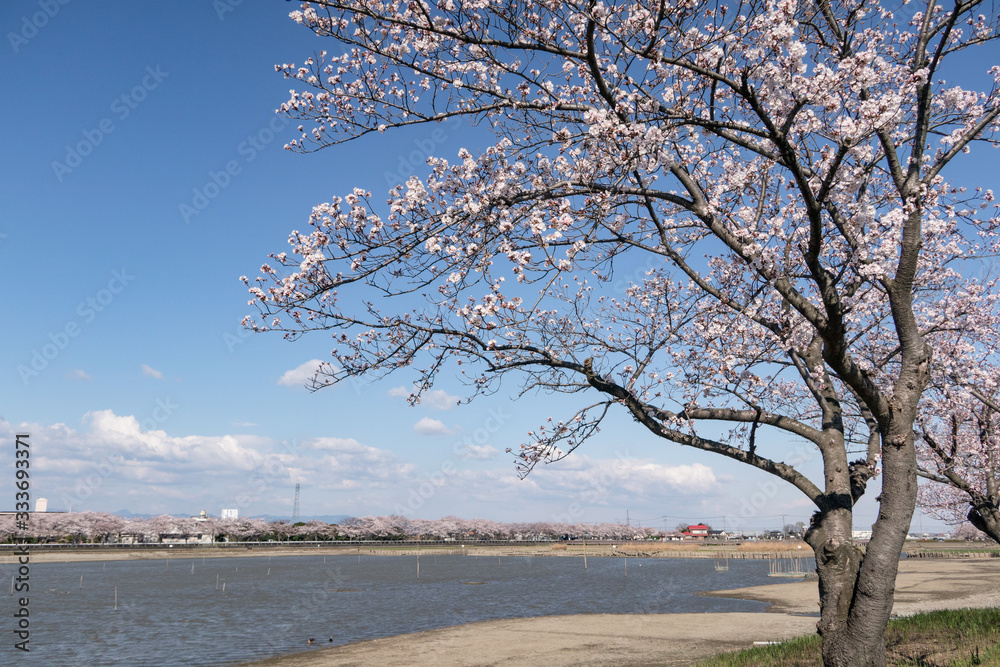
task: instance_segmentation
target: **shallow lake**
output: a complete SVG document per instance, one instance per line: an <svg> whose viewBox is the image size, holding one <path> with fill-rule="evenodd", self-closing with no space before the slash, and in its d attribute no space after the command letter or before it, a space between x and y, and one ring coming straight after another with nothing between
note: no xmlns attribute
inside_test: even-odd
<svg viewBox="0 0 1000 667"><path fill-rule="evenodd" d="M306 640L314 636L317 648L344 643L492 619L585 613L763 612L764 603L697 596L695 592L783 582L768 578L767 560L730 560L728 571L716 572L712 559L591 558L567 557L499 557L425 554L418 557L337 555L153 560L31 564L30 577L30 654L13 650L12 632L6 632L3 664L59 666L122 666L223 665L311 649ZM6 626L13 630L13 619L8 611Z"/></svg>

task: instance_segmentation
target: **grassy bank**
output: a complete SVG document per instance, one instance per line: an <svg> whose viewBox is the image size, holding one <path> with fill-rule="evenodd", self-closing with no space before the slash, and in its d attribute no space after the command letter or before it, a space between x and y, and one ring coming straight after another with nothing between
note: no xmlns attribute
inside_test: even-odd
<svg viewBox="0 0 1000 667"><path fill-rule="evenodd" d="M968 609L962 610L930 612L890 621L886 632L887 664L891 667L963 667L975 665L1000 665L1000 609ZM720 655L708 661L698 663L700 667L801 667L821 665L820 638L814 635L775 645L758 647L740 652Z"/></svg>

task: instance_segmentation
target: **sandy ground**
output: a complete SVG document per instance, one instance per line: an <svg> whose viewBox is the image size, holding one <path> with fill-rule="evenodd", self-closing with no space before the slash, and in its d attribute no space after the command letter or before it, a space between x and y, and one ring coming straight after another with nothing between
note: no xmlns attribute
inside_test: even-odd
<svg viewBox="0 0 1000 667"><path fill-rule="evenodd" d="M897 579L893 614L905 615L942 609L1000 607L1000 559L915 559L901 561ZM772 603L769 613L817 613L819 609L817 579L779 585L761 586L705 593L709 595L755 600Z"/></svg>
<svg viewBox="0 0 1000 667"><path fill-rule="evenodd" d="M648 615L577 615L490 621L327 648L317 648L298 654L252 663L258 667L342 667L367 665L456 666L481 667L507 665L530 667L559 667L575 665L613 665L633 667L649 665L686 665L719 653L750 647L754 642L782 640L814 632L818 607L816 579L705 594L771 602L769 613L668 614ZM901 562L894 613L901 615L938 609L1000 606L1000 559L973 560L905 560Z"/></svg>

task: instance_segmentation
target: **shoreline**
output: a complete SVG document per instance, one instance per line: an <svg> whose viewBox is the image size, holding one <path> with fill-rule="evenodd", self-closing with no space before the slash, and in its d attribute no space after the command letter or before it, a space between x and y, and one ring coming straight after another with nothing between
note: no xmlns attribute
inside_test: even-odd
<svg viewBox="0 0 1000 667"><path fill-rule="evenodd" d="M585 541L529 543L460 543L416 544L404 542L347 544L339 542L299 544L291 543L229 544L225 546L205 545L148 545L143 547L65 546L56 547L26 544L31 561L38 563L137 560L272 557L323 555L380 556L453 555L492 557L578 557L678 558L727 560L760 559L796 559L813 557L812 549L802 541L748 542L733 544L723 542ZM907 560L979 560L1000 556L1000 552L993 546L919 541L907 543L903 550ZM3 545L11 548L0 548L0 564L14 564L22 554L9 545Z"/></svg>
<svg viewBox="0 0 1000 667"><path fill-rule="evenodd" d="M697 593L708 596L753 600L768 603L766 611L754 613L609 614L534 617L485 621L426 631L309 650L241 664L237 667L351 667L372 664L405 664L417 667L450 666L486 667L499 664L526 667L569 667L573 665L613 665L636 667L659 665L688 665L721 653L752 647L754 642L781 641L815 633L818 609L818 581L814 578L801 581ZM893 614L899 616L942 609L1000 607L1000 559L912 560L901 560Z"/></svg>
<svg viewBox="0 0 1000 667"><path fill-rule="evenodd" d="M71 547L54 549L43 547L35 549L29 543L28 550L32 561L40 563L97 561L258 557L334 555L367 556L463 555L474 557L586 557L752 559L811 558L814 552L803 542L790 542L762 545L751 543L739 545L702 543L610 542L585 543L581 541L572 543L506 544L464 544L416 545L401 543L347 545L334 543L318 545L282 545L228 546L224 547L179 545L176 549L168 545L140 548ZM17 554L12 550L0 552L0 564L17 562Z"/></svg>

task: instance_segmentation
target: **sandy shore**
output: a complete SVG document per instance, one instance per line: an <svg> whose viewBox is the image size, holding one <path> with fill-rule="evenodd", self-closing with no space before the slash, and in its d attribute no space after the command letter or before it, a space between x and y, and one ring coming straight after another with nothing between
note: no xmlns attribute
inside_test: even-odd
<svg viewBox="0 0 1000 667"><path fill-rule="evenodd" d="M711 595L771 602L768 613L669 614L645 615L575 615L490 621L327 648L251 663L259 667L342 667L381 664L392 665L485 667L499 665L561 667L575 665L612 665L636 667L648 665L686 665L719 653L750 647L757 641L776 641L814 633L818 608L817 581L813 580L706 593ZM1000 559L974 560L907 560L901 561L894 613L903 615L939 609L1000 606Z"/></svg>

